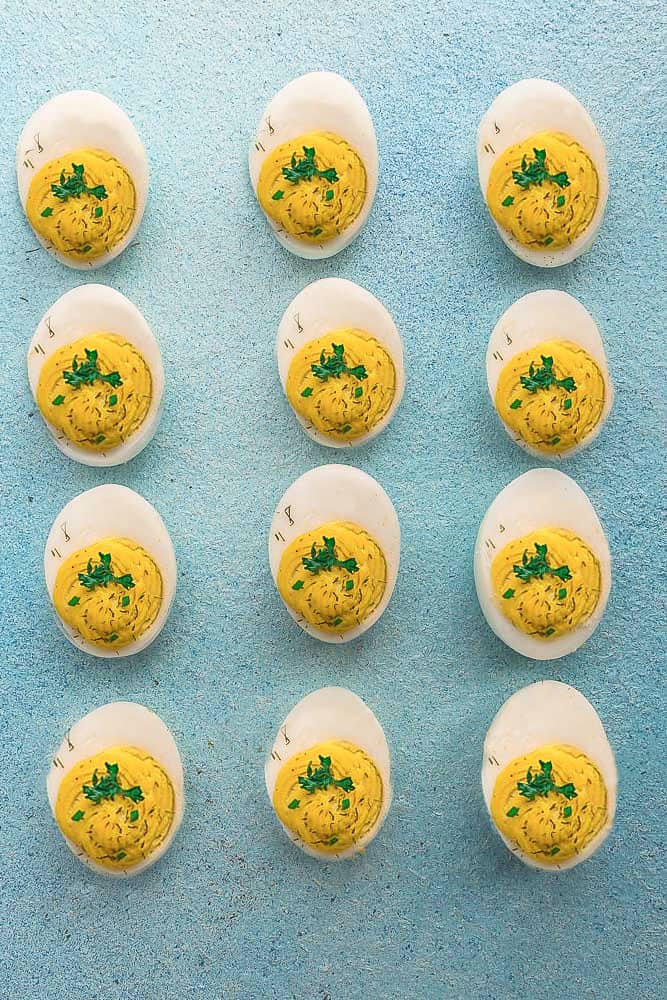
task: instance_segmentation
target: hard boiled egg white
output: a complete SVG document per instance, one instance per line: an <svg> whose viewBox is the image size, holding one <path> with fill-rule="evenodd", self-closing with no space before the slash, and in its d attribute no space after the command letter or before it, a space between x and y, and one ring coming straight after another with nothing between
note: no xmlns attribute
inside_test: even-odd
<svg viewBox="0 0 667 1000"><path fill-rule="evenodd" d="M571 868L590 857L601 846L612 826L616 808L617 790L617 774L614 756L601 721L595 709L581 693L569 685L554 680L546 680L534 683L516 692L501 707L488 730L484 744L482 767L482 788L485 802L489 812L495 781L504 768L514 759L548 744L562 744L574 746L585 753L597 766L606 785L608 815L606 824L581 853L558 864L546 864L527 855L495 828L511 851L527 865L549 871Z"/></svg>
<svg viewBox="0 0 667 1000"><path fill-rule="evenodd" d="M80 447L47 421L46 425L55 444L64 454L86 465L102 467L115 466L129 461L145 448L154 435L160 420L164 387L164 374L160 348L152 331L136 306L120 292L102 284L85 284L68 291L49 308L42 318L31 341L27 358L28 376L33 397L37 403L37 390L43 365L53 352L88 334L103 332L117 334L123 337L141 353L151 373L151 402L145 419L135 432L121 444L105 452L94 452Z"/></svg>
<svg viewBox="0 0 667 1000"><path fill-rule="evenodd" d="M110 537L126 537L140 544L154 560L161 573L163 587L162 602L156 620L137 640L119 648L103 648L88 641L58 618L60 626L71 643L86 653L105 658L125 657L139 652L147 647L158 635L166 622L175 592L177 579L176 557L168 531L162 519L153 506L137 493L121 485L105 484L81 493L63 508L56 518L47 539L44 556L44 566L47 589L52 602L56 577L61 564L73 553L99 540Z"/></svg>
<svg viewBox="0 0 667 1000"><path fill-rule="evenodd" d="M383 346L392 358L396 373L396 388L393 402L387 413L370 432L347 443L336 440L320 432L298 414L297 418L308 435L319 444L336 448L354 447L371 439L381 432L391 420L402 398L405 382L402 340L391 315L378 299L365 289L351 281L339 278L326 278L312 282L293 299L283 315L277 332L276 349L280 380L285 391L290 366L294 357L307 343L336 330L348 327L362 330L371 335Z"/></svg>
<svg viewBox="0 0 667 1000"><path fill-rule="evenodd" d="M383 797L382 806L376 823L354 846L337 854L319 852L304 842L283 825L284 829L291 841L311 856L321 860L337 860L358 854L375 838L385 819L391 804L393 792L391 782L390 755L383 729L374 714L356 694L342 687L326 687L313 692L301 700L290 712L280 727L265 765L265 779L268 796L272 803L277 777L283 765L295 755L321 742L335 740L351 742L366 752L376 765L383 781Z"/></svg>
<svg viewBox="0 0 667 1000"><path fill-rule="evenodd" d="M262 164L267 154L276 147L309 131L329 131L338 134L356 149L366 169L367 188L365 201L360 213L353 223L336 237L321 245L306 244L281 230L268 220L276 238L285 248L300 257L313 259L333 256L352 242L365 223L370 213L377 188L378 168L377 142L370 114L362 97L350 82L337 74L329 72L312 72L297 78L286 85L270 100L260 119L249 152L249 169L252 188L256 192Z"/></svg>
<svg viewBox="0 0 667 1000"><path fill-rule="evenodd" d="M573 479L555 469L539 468L528 471L514 480L500 492L488 509L480 527L475 546L474 563L475 582L480 606L490 628L511 648L525 656L539 660L555 659L573 652L587 640L599 623L606 607L611 584L611 561L607 539L599 519L588 497ZM536 638L519 630L502 614L493 591L491 576L491 566L495 557L508 543L533 531L548 527L566 528L579 536L592 550L600 563L601 577L601 591L594 611L584 623L563 635L547 641Z"/></svg>
<svg viewBox="0 0 667 1000"><path fill-rule="evenodd" d="M90 261L75 260L55 250L49 242L37 236L41 245L67 266L81 270L96 268L117 257L134 238L141 222L146 203L148 190L148 164L146 152L136 131L127 115L110 99L96 92L79 90L63 93L47 101L30 118L21 132L17 146L16 163L18 187L21 204L25 210L30 184L35 174L47 163L82 147L101 149L113 155L126 169L133 181L136 195L136 204L133 222L123 239L108 252Z"/></svg>
<svg viewBox="0 0 667 1000"><path fill-rule="evenodd" d="M592 245L603 218L608 194L608 176L605 146L590 116L583 106L568 90L553 82L540 79L526 79L506 88L493 102L481 120L477 140L477 156L480 187L485 200L492 166L504 150L535 134L545 131L562 132L572 137L586 150L595 166L599 181L598 204L592 219L585 231L571 244L561 249L537 251L523 245L502 227L496 224L499 234L508 247L522 260L541 267L551 267L566 264L578 257Z"/></svg>
<svg viewBox="0 0 667 1000"><path fill-rule="evenodd" d="M293 483L283 495L274 514L269 539L269 557L272 576L276 584L281 557L286 547L298 536L331 520L354 522L364 529L377 541L385 557L387 568L387 580L382 600L374 612L358 626L340 634L324 632L307 623L292 609L285 605L290 614L300 627L310 635L325 642L344 643L358 637L370 628L381 616L389 603L397 578L400 556L400 527L393 504L381 486L371 477L357 468L333 464L318 467L304 474Z"/></svg>
<svg viewBox="0 0 667 1000"><path fill-rule="evenodd" d="M605 385L605 400L600 420L587 437L573 448L554 454L555 460L573 455L597 437L612 407L614 393L601 334L592 316L578 300L565 292L554 290L542 290L525 295L512 304L501 317L494 328L489 341L486 357L486 367L488 388L494 407L498 380L502 370L514 356L550 340L570 341L577 344L595 360L603 376ZM533 447L501 421L503 427L515 443L543 461L546 454Z"/></svg>
<svg viewBox="0 0 667 1000"><path fill-rule="evenodd" d="M48 799L54 818L60 784L67 773L79 762L115 746L133 746L146 752L161 764L173 785L175 797L175 813L168 835L159 847L147 858L130 869L111 870L98 864L69 839L65 838L67 845L80 861L88 867L106 876L124 878L134 876L159 860L173 841L182 820L185 805L183 771L181 758L171 732L159 717L143 706L128 702L113 702L91 712L78 721L66 734L53 760L46 782Z"/></svg>

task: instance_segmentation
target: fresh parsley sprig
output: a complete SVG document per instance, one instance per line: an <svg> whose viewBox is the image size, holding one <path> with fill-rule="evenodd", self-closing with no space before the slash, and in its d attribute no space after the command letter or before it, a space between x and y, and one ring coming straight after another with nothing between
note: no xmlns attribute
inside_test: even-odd
<svg viewBox="0 0 667 1000"><path fill-rule="evenodd" d="M118 781L118 763L110 764L105 762L106 773L101 779L97 774L97 769L92 774L92 785L83 785L84 796L95 804L107 799L113 800L116 794L128 798L135 803L142 801L144 797L140 785L125 789L121 787Z"/></svg>
<svg viewBox="0 0 667 1000"><path fill-rule="evenodd" d="M327 570L339 567L351 573L358 571L358 565L355 558L351 558L343 560L339 560L335 553L335 538L323 536L324 546L318 551L315 544L312 545L310 557L302 557L302 563L305 569L314 574L318 574L322 570Z"/></svg>
<svg viewBox="0 0 667 1000"><path fill-rule="evenodd" d="M546 575L552 575L564 581L571 580L571 573L569 567L565 565L558 567L551 567L547 561L548 545L535 543L536 555L529 557L526 549L523 554L521 565L516 564L512 566L515 576L523 582L528 582L535 577L541 579Z"/></svg>
<svg viewBox="0 0 667 1000"><path fill-rule="evenodd" d="M339 180L337 173L334 167L323 170L318 169L315 163L315 158L316 152L314 147L307 147L303 147L304 157L297 161L296 153L293 153L290 166L282 168L282 173L285 179L296 185L300 180L306 180L316 177L326 179L329 183L333 183Z"/></svg>
<svg viewBox="0 0 667 1000"><path fill-rule="evenodd" d="M60 182L51 184L51 193L60 200L65 201L70 197L79 197L83 194L88 194L100 200L106 199L108 196L104 185L98 185L91 188L87 186L84 180L84 164L72 164L72 174L67 178L64 169L60 176Z"/></svg>
<svg viewBox="0 0 667 1000"><path fill-rule="evenodd" d="M335 779L331 772L331 758L319 755L320 767L314 769L311 763L308 764L306 775L299 776L298 781L300 787L311 794L318 790L324 790L332 785L348 792L354 791L355 787L350 776L339 779Z"/></svg>
<svg viewBox="0 0 667 1000"><path fill-rule="evenodd" d="M100 563L93 568L92 561L88 561L86 572L80 572L78 575L79 583L88 590L92 590L98 586L102 586L106 587L109 583L115 583L127 589L135 588L135 584L130 573L117 577L111 572L111 553L104 554L99 552Z"/></svg>
<svg viewBox="0 0 667 1000"><path fill-rule="evenodd" d="M564 171L551 175L546 168L546 149L539 150L534 148L535 161L528 163L526 157L522 157L521 170L512 170L512 176L516 184L525 190L532 184L541 185L543 181L548 180L553 182L561 188L569 186L570 182L567 173Z"/></svg>
<svg viewBox="0 0 667 1000"><path fill-rule="evenodd" d="M557 379L553 372L553 357L541 356L542 366L538 368L531 361L528 375L519 377L522 387L531 394L535 394L539 389L547 389L554 385L564 389L568 392L575 391L577 387L573 376L568 376L563 379Z"/></svg>
<svg viewBox="0 0 667 1000"><path fill-rule="evenodd" d="M337 345L332 343L332 354L327 358L325 350L321 352L319 364L311 365L312 374L321 381L325 381L332 377L339 378L344 374L352 376L360 381L367 379L368 375L364 365L360 365L350 368L346 364L344 355L345 351L344 344Z"/></svg>
<svg viewBox="0 0 667 1000"><path fill-rule="evenodd" d="M518 781L517 788L521 795L532 801L537 797L546 797L551 791L563 795L570 800L578 795L572 782L559 786L554 783L552 776L552 762L539 760L540 771L533 774L532 769L528 768L525 782Z"/></svg>
<svg viewBox="0 0 667 1000"><path fill-rule="evenodd" d="M115 388L123 385L120 374L116 371L104 374L100 372L98 366L98 351L85 348L86 361L79 363L76 354L72 363L72 369L63 371L63 377L66 383L72 387L77 388L85 384L91 384L98 380L105 382Z"/></svg>

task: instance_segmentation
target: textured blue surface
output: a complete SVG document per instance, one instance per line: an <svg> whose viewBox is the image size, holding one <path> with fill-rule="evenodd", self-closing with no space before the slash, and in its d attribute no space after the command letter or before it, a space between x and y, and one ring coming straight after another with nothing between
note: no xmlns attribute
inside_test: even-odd
<svg viewBox="0 0 667 1000"><path fill-rule="evenodd" d="M664 665L655 570L642 568L656 548L664 413L656 370L664 353L664 218L663 66L657 52L666 27L657 2L425 3L303 5L194 2L51 5L0 0L0 171L2 475L3 733L0 760L2 996L46 1000L179 997L343 1000L425 998L657 998L664 950L661 884L665 856L653 775L665 769L659 674ZM138 245L93 277L122 290L142 309L162 343L168 384L163 422L154 442L129 467L100 472L69 462L50 444L27 388L24 354L42 311L82 278L38 250L15 196L14 144L26 117L49 96L73 87L99 88L131 115L150 153L152 190ZM614 584L607 614L591 641L565 661L539 666L509 651L489 632L476 603L471 553L479 521L498 489L535 463L508 440L490 408L482 364L487 338L498 316L518 295L545 286L565 289L584 301L603 331L617 391L616 407L595 446L563 466L589 493L607 530L614 558ZM286 304L308 281L327 274L348 277L366 286L392 310L405 341L409 379L402 406L387 433L350 458L379 479L394 500L403 528L403 564L394 598L381 622L351 649L315 643L292 625L267 572L266 537L274 503L292 478L332 457L302 434L281 393L273 355L274 330ZM621 782L617 828L595 859L562 877L544 877L515 862L488 826L478 782L482 739L495 710L515 688L545 675L572 682L596 704L617 754ZM493 232L477 187L474 142L479 117L502 87L531 74L558 80L585 102L608 144L612 188L605 223L592 252L563 271L535 271L515 260ZM246 145L267 98L292 77L317 67L337 70L356 83L374 116L381 156L380 187L369 225L349 250L330 261L307 263L285 254L269 234L246 181ZM175 731L186 765L188 807L181 833L163 862L133 882L101 881L71 857L51 820L42 785L49 758L68 725L88 710L118 697L153 707ZM54 626L43 583L41 550L54 515L77 492L107 480L127 484L153 501L168 523L180 562L180 584L170 622L152 649L118 666L87 658L68 644ZM386 826L361 862L322 867L292 848L277 828L263 788L263 756L287 710L306 692L330 682L351 686L376 710L392 747L396 795Z"/></svg>

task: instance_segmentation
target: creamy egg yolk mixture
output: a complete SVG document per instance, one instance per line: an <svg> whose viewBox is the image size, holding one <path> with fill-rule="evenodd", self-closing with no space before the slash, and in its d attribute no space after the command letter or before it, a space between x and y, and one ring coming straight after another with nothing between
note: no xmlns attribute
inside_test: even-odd
<svg viewBox="0 0 667 1000"><path fill-rule="evenodd" d="M175 811L175 797L172 783L161 765L149 754L133 746L114 746L75 764L64 776L59 788L55 810L56 820L63 834L85 852L88 857L109 870L129 869L151 855L163 843L171 828Z"/></svg>
<svg viewBox="0 0 667 1000"><path fill-rule="evenodd" d="M387 569L384 554L376 541L360 526L352 522L331 521L298 536L285 549L278 568L277 585L284 602L313 626L326 632L343 632L358 626L372 614L382 599L386 584Z"/></svg>
<svg viewBox="0 0 667 1000"><path fill-rule="evenodd" d="M133 434L144 421L150 405L152 393L152 378L147 363L135 347L122 337L112 333L97 332L61 347L47 358L42 368L37 389L37 402L43 417L76 445L87 450L103 452L119 445Z"/></svg>
<svg viewBox="0 0 667 1000"><path fill-rule="evenodd" d="M594 359L577 344L568 341L550 340L514 356L501 370L496 390L495 404L501 418L508 427L534 448L544 452L560 452L570 449L585 439L594 429L602 416L605 400L605 384L603 374Z"/></svg>
<svg viewBox="0 0 667 1000"><path fill-rule="evenodd" d="M280 821L306 844L324 853L336 854L354 846L374 827L380 813L383 797L383 784L381 776L372 759L361 748L347 741L327 741L314 746L293 756L282 767L277 778L273 796L273 805Z"/></svg>
<svg viewBox="0 0 667 1000"><path fill-rule="evenodd" d="M495 782L490 806L492 818L497 828L525 854L542 862L557 864L579 854L604 826L607 818L607 791L600 771L587 755L573 746L554 744L541 747L530 753L515 758L501 772Z"/></svg>
<svg viewBox="0 0 667 1000"><path fill-rule="evenodd" d="M136 206L136 194L133 181L126 168L110 153L95 148L79 148L44 165L33 177L29 189L25 208L27 216L34 230L60 252L75 260L91 261L108 252L124 238L133 223Z"/></svg>
<svg viewBox="0 0 667 1000"><path fill-rule="evenodd" d="M364 164L355 149L340 136L331 132L312 131L301 135L274 148L263 161L257 186L257 194L261 207L270 218L287 233L302 241L317 244L326 242L336 237L351 225L359 215L366 197L367 179Z"/></svg>
<svg viewBox="0 0 667 1000"><path fill-rule="evenodd" d="M343 327L309 342L294 356L289 369L285 392L295 411L322 433L339 440L352 440L371 431L385 416L393 401L396 387L396 373L391 356L375 338L362 330Z"/></svg>
<svg viewBox="0 0 667 1000"><path fill-rule="evenodd" d="M163 584L160 570L148 552L139 544L127 538L107 537L76 551L66 558L58 570L53 591L54 606L61 619L88 641L109 648L121 647L137 639L149 629L157 617L162 602Z"/></svg>
<svg viewBox="0 0 667 1000"><path fill-rule="evenodd" d="M564 133L547 131L533 135L503 151L496 160L491 170L486 195L487 204L495 221L523 245L536 250L562 249L576 240L588 227L594 215L598 201L599 183L597 171L589 155L578 142Z"/></svg>
<svg viewBox="0 0 667 1000"><path fill-rule="evenodd" d="M562 528L547 527L523 536L508 543L495 557L491 566L491 578L494 595L503 615L521 632L547 640L560 636L576 628L588 619L598 603L601 586L601 573L599 561L587 544L572 532Z"/></svg>

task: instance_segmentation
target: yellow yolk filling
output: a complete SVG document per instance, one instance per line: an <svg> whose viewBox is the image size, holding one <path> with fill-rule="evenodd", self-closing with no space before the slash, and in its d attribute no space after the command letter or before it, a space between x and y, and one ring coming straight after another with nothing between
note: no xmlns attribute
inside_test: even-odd
<svg viewBox="0 0 667 1000"><path fill-rule="evenodd" d="M293 358L289 370L286 387L287 398L295 411L322 433L339 440L352 440L371 431L385 416L393 401L396 387L396 374L392 358L381 344L369 334L361 330L345 328L333 331L306 344ZM334 345L344 347L343 358L347 369L364 368L366 377L360 377L347 373L322 379L313 374L312 367L320 365L323 352L325 361L333 356Z"/></svg>
<svg viewBox="0 0 667 1000"><path fill-rule="evenodd" d="M91 261L108 252L125 237L133 222L136 206L136 194L133 180L125 167L113 156L104 150L89 148L80 148L45 164L33 177L28 193L25 210L33 229L58 251L76 260ZM86 192L61 199L52 192L52 184L61 184L61 174L65 174L65 181L73 175L73 165L84 165L83 180L87 188L105 187L106 197L101 198Z"/></svg>
<svg viewBox="0 0 667 1000"><path fill-rule="evenodd" d="M273 795L273 806L280 821L306 844L323 853L336 854L354 846L373 828L379 816L383 799L383 783L380 773L372 760L361 748L347 741L326 741L294 755L282 767L278 775ZM350 777L355 788L350 792L332 784L312 791L305 790L299 783L299 776L306 777L309 763L314 771L321 767L320 757L330 758L330 772L337 781Z"/></svg>
<svg viewBox="0 0 667 1000"><path fill-rule="evenodd" d="M564 133L547 131L533 135L503 151L496 160L491 170L486 195L487 204L495 221L523 245L536 250L551 250L562 249L576 240L588 227L593 217L598 203L599 181L595 166L589 155L578 142ZM565 171L570 185L562 187L554 181L545 179L540 183L532 183L524 188L515 182L513 171L521 171L524 157L528 166L535 161L535 149L546 151L545 168L551 176ZM510 199L510 204L502 204Z"/></svg>
<svg viewBox="0 0 667 1000"><path fill-rule="evenodd" d="M159 568L145 549L131 539L110 537L98 541L71 554L62 564L57 573L53 594L54 606L61 619L85 639L107 648L118 648L136 640L149 629L156 619L162 602L163 584ZM89 561L93 570L102 563L101 555L111 555L110 571L116 579L131 575L133 586L129 587L114 581L88 588L80 581L79 574L87 574Z"/></svg>
<svg viewBox="0 0 667 1000"><path fill-rule="evenodd" d="M602 829L607 819L607 791L600 771L586 754L572 746L555 744L541 747L530 753L516 758L505 767L496 780L493 791L490 808L492 818L497 828L525 854L547 864L557 864L579 854ZM551 777L555 785L562 786L572 783L577 795L570 798L554 790L530 799L520 793L518 783L526 783L529 768L533 776L541 771L540 761L552 763Z"/></svg>
<svg viewBox="0 0 667 1000"><path fill-rule="evenodd" d="M602 415L605 401L605 384L602 372L592 357L574 342L553 340L544 342L529 350L516 355L502 368L496 389L495 404L501 418L508 427L534 448L544 452L560 452L570 449L585 439L596 427ZM532 392L522 386L521 377L529 377L531 363L536 371L543 366L542 357L553 358L552 372L559 382L573 377L576 388L571 391L556 384Z"/></svg>
<svg viewBox="0 0 667 1000"><path fill-rule="evenodd" d="M116 746L76 763L64 776L59 788L55 810L56 820L63 834L85 852L88 857L109 870L129 869L154 853L167 837L174 818L175 796L171 781L162 767L153 757L141 750L130 746ZM84 786L94 787L93 776L96 771L98 780L108 775L106 764L118 765L116 782L124 790L140 787L142 800L136 801L119 793L96 802L91 801L84 792Z"/></svg>
<svg viewBox="0 0 667 1000"><path fill-rule="evenodd" d="M284 602L311 625L326 632L344 632L358 626L372 614L381 602L386 586L387 567L384 555L377 542L360 526L351 522L331 521L298 536L285 549L278 568L277 585ZM324 538L335 539L335 556L339 562L355 559L357 566L356 571L337 566L313 572L304 567L303 559L312 557L312 548L318 554L325 546Z"/></svg>
<svg viewBox="0 0 667 1000"><path fill-rule="evenodd" d="M99 332L93 333L60 348L48 357L41 370L37 391L37 402L43 417L77 446L93 451L104 452L121 444L139 428L146 416L151 402L152 390L151 373L143 357L132 344L119 335ZM65 381L64 371L72 372L75 358L78 366L87 362L86 350L97 352L97 368L102 376L117 372L123 384L117 386L99 378L74 386Z"/></svg>
<svg viewBox="0 0 667 1000"><path fill-rule="evenodd" d="M365 201L367 186L366 170L362 160L353 147L336 133L313 131L299 136L274 148L263 161L257 186L257 197L264 212L279 226L290 235L302 241L317 244L331 240L348 228L357 218ZM283 175L283 168L290 168L294 156L297 164L305 159L307 149L315 149L314 163L318 171L334 169L338 180L330 180L316 175L293 182Z"/></svg>
<svg viewBox="0 0 667 1000"><path fill-rule="evenodd" d="M567 633L585 622L593 612L599 600L601 585L601 573L599 561L586 543L571 531L558 528L544 528L510 542L496 556L491 566L491 578L494 595L503 614L521 632L541 638L552 639ZM537 556L536 545L547 545L546 561L551 569L569 568L571 579L565 579L547 572L541 577L534 576L523 582L516 574L513 567L522 565L524 552L529 559Z"/></svg>

